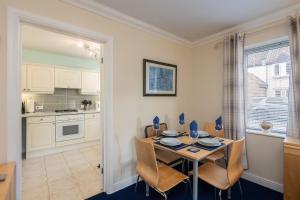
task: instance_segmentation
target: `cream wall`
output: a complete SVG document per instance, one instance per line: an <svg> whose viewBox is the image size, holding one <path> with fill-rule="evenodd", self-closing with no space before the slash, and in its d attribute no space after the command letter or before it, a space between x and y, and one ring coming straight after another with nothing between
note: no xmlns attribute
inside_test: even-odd
<svg viewBox="0 0 300 200"><path fill-rule="evenodd" d="M215 120L216 117L222 113L223 83L223 47L221 41L214 41L195 48L193 52L193 61L195 64L193 69L193 73L196 77L193 78L193 83L198 86L194 88L195 93L194 102L193 117L203 124L205 122ZM247 133L247 144L249 167L248 173L251 175L260 177L267 180L268 184L270 181L275 183L276 187L281 187L283 180L283 156L282 138L259 135L251 133ZM262 31L257 31L247 34L246 39L246 46L255 46L259 43L275 40L284 37L288 35L288 29L287 24L281 24L266 29Z"/></svg>
<svg viewBox="0 0 300 200"><path fill-rule="evenodd" d="M98 32L113 36L114 40L114 68L113 81L114 89L113 93L114 103L114 118L116 154L113 157L115 165L114 174L114 183L123 180L135 174L133 161L135 156L133 141L134 136L144 136L143 127L151 122L154 115L159 115L163 121L168 122L171 128L177 126L177 117L180 112L190 112L187 106L191 100L188 92L191 85L191 70L192 65L191 56L191 49L182 46L178 44L149 33L128 26L96 15L87 11L74 7L57 0L43 0L39 1L33 0L1 0L1 9L0 13L1 25L1 40L6 41L6 8L9 6L38 15L44 16ZM178 65L178 97L142 97L142 58L151 59ZM6 161L5 133L5 121L6 115L5 106L1 106L0 119L1 126L0 151L0 161ZM5 82L6 64L5 60L6 54L6 44L1 41L1 77L0 84L1 94L5 94L6 80ZM1 105L6 105L5 98L0 98Z"/></svg>
<svg viewBox="0 0 300 200"><path fill-rule="evenodd" d="M0 72L0 94L5 94L6 81L5 77L6 69L6 7L11 6L38 15L44 16L95 31L102 32L114 37L114 89L113 93L114 99L114 112L115 142L116 148L114 158L114 182L118 182L134 175L134 149L133 140L134 136L143 136L143 129L145 125L150 123L154 115L158 115L173 128L177 125L177 117L180 112L185 112L188 119L196 119L202 126L204 122L213 120L222 113L223 81L223 51L222 44L217 41L202 45L193 49L187 48L154 35L105 18L63 3L58 0L43 0L39 1L31 0L0 0L1 37L0 61L1 65ZM282 183L282 152L281 139L260 138L264 136L251 135L247 145L249 157L249 172L275 182ZM178 65L178 97L142 97L142 58L153 59ZM6 105L5 95L0 98L0 163L6 160L6 135L5 128ZM265 32L249 34L247 45L262 41L268 38L275 38L285 35L286 28L279 27L270 29ZM267 147L263 141L268 142L268 150L264 151Z"/></svg>

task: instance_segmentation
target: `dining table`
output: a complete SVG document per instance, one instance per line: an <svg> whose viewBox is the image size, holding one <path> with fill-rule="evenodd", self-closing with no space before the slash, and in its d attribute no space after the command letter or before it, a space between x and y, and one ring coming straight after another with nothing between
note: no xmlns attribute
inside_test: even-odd
<svg viewBox="0 0 300 200"><path fill-rule="evenodd" d="M196 144L196 140L190 137L186 134L182 134L178 137L176 137L182 144L186 144L187 145L183 145L183 148L177 149L171 148L164 145L160 144L159 140L165 136L157 137L153 137L145 138L143 139L154 144L154 148L166 151L168 151L172 152L185 159L193 162L193 200L198 200L198 166L200 161L205 159L206 158L210 155L218 151L227 147L233 143L233 140L224 138L214 137L218 139L219 139L222 144L221 146L212 149L202 148L195 145L193 144ZM196 148L200 151L195 152L191 152L189 148Z"/></svg>

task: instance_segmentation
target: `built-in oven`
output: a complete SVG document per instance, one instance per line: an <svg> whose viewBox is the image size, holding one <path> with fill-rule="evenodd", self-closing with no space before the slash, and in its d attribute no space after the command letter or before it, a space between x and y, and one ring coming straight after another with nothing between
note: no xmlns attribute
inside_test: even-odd
<svg viewBox="0 0 300 200"><path fill-rule="evenodd" d="M57 142L64 141L68 140L79 139L84 137L84 115L82 114L75 114L73 115L66 115L56 116L56 140Z"/></svg>

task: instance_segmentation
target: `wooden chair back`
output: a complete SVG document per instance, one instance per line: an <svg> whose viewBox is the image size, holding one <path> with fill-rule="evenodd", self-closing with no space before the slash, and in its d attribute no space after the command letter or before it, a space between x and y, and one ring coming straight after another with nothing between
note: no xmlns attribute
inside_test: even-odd
<svg viewBox="0 0 300 200"><path fill-rule="evenodd" d="M239 180L243 173L242 157L243 153L245 144L245 138L243 138L239 140L233 142L231 149L229 160L227 168L227 173L229 182L231 186L235 184L235 182Z"/></svg>
<svg viewBox="0 0 300 200"><path fill-rule="evenodd" d="M137 157L136 168L137 174L147 183L151 186L157 186L158 184L159 175L158 172L158 168L155 154L154 147L152 143L141 140L142 139L135 138L136 152Z"/></svg>
<svg viewBox="0 0 300 200"><path fill-rule="evenodd" d="M225 137L224 130L215 130L215 123L211 122L206 122L204 125L203 130L209 133L211 136L224 138Z"/></svg>
<svg viewBox="0 0 300 200"><path fill-rule="evenodd" d="M146 138L156 136L155 129L154 131L153 125L149 125L145 127L145 136ZM162 123L160 124L160 128L157 132L157 136L161 136L160 135L163 131L168 130L167 124L166 123Z"/></svg>

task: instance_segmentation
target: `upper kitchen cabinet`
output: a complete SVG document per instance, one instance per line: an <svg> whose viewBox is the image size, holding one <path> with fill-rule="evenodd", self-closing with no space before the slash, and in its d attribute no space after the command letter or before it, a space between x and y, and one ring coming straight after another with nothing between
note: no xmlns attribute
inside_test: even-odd
<svg viewBox="0 0 300 200"><path fill-rule="evenodd" d="M49 66L35 65L26 65L26 69L22 68L22 77L24 80L26 76L26 81L22 80L22 87L24 91L37 93L41 93L50 94L54 93L54 67ZM26 73L26 75L23 74Z"/></svg>
<svg viewBox="0 0 300 200"><path fill-rule="evenodd" d="M99 95L100 91L100 73L98 72L82 71L82 79L81 90L81 94L90 95Z"/></svg>
<svg viewBox="0 0 300 200"><path fill-rule="evenodd" d="M81 87L81 71L77 70L66 69L60 68L55 68L55 88L63 88L80 89Z"/></svg>

